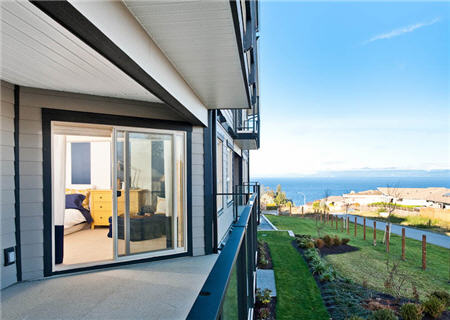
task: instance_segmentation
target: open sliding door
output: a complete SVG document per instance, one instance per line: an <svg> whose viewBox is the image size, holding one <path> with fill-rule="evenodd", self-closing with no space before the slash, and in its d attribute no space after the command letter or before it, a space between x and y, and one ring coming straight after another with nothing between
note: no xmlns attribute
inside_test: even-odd
<svg viewBox="0 0 450 320"><path fill-rule="evenodd" d="M185 251L186 236L185 223L186 204L185 197L185 134L171 131L116 127L113 134L113 210L114 256L119 260L137 254L146 254L163 251Z"/></svg>

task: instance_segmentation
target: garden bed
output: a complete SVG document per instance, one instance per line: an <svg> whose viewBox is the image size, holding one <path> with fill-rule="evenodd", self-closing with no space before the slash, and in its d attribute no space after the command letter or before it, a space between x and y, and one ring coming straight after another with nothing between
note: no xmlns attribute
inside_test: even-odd
<svg viewBox="0 0 450 320"><path fill-rule="evenodd" d="M324 277L316 272L308 262L308 258L305 254L305 250L298 245L297 240L293 240L291 244L299 253L308 265L309 269L315 280L320 291L326 307L332 320L346 320L353 316L364 318L369 317L374 311L386 309L392 310L396 314L400 314L401 306L408 303L415 303L417 302L406 298L397 298L391 295L377 291L353 282L349 279L344 278L338 275L330 265L328 270L323 272L332 274L331 278ZM321 257L327 254L351 252L359 249L344 243L338 246L324 247L317 249ZM450 310L445 310L439 318L433 318L426 314L422 319L425 320L433 319L444 320L450 320Z"/></svg>
<svg viewBox="0 0 450 320"><path fill-rule="evenodd" d="M272 259L270 254L270 250L268 245L267 243L262 241L258 241L258 258L257 267L260 269L273 269Z"/></svg>

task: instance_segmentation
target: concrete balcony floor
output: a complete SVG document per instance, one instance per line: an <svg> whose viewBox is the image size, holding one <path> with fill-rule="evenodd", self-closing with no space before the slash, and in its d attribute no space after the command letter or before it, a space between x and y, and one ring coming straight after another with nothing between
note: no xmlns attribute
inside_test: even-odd
<svg viewBox="0 0 450 320"><path fill-rule="evenodd" d="M141 263L99 271L58 277L36 281L18 283L1 291L1 319L152 319L185 319L216 260L218 255L209 255L197 257L185 257L145 263Z"/></svg>

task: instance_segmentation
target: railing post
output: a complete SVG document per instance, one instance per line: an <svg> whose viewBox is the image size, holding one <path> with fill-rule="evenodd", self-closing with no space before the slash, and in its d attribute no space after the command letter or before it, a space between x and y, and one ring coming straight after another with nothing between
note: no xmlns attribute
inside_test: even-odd
<svg viewBox="0 0 450 320"><path fill-rule="evenodd" d="M426 235L423 235L422 238L422 269L425 270L426 270Z"/></svg>
<svg viewBox="0 0 450 320"><path fill-rule="evenodd" d="M373 245L376 246L376 221L373 221Z"/></svg>
<svg viewBox="0 0 450 320"><path fill-rule="evenodd" d="M363 239L366 240L366 219L364 216L363 221Z"/></svg>
<svg viewBox="0 0 450 320"><path fill-rule="evenodd" d="M236 265L237 279L237 287L238 319L248 319L247 292L247 281L246 258L245 254L246 250L246 241L248 229L247 228L247 232L244 234L244 238L241 245L237 259Z"/></svg>
<svg viewBox="0 0 450 320"><path fill-rule="evenodd" d="M402 254L401 259L404 260L405 260L405 228L402 228Z"/></svg>

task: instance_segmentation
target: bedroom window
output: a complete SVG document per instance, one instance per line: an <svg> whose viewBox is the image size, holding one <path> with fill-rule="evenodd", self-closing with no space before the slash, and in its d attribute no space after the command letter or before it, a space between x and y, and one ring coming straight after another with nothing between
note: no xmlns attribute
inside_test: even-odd
<svg viewBox="0 0 450 320"><path fill-rule="evenodd" d="M233 200L233 194L232 196L233 190L233 151L231 148L227 148L227 186L229 195L227 195L227 201L229 202Z"/></svg>
<svg viewBox="0 0 450 320"><path fill-rule="evenodd" d="M217 175L217 211L219 211L223 209L223 195L221 195L223 192L223 142L221 139L217 139L217 159L216 163Z"/></svg>
<svg viewBox="0 0 450 320"><path fill-rule="evenodd" d="M75 142L70 144L71 152L71 178L72 184L91 184L91 144L88 142Z"/></svg>

